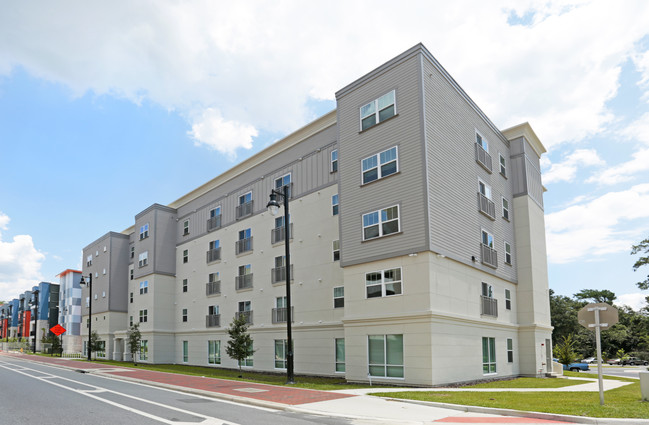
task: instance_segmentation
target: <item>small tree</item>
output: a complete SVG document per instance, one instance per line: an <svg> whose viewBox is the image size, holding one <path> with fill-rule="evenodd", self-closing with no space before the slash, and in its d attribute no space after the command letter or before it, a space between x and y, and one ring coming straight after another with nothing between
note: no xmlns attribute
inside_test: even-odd
<svg viewBox="0 0 649 425"><path fill-rule="evenodd" d="M240 373L239 377L242 377L242 361L254 352L251 348L253 341L252 337L247 332L248 327L246 319L244 315L237 315L233 320L227 330L227 332L230 338L227 343L226 350L228 356L238 361Z"/></svg>
<svg viewBox="0 0 649 425"><path fill-rule="evenodd" d="M104 341L100 339L98 334L96 331L92 331L91 335L90 336L90 345L88 348L91 352L91 353L95 352L95 360L96 358L96 352L104 348L102 342Z"/></svg>
<svg viewBox="0 0 649 425"><path fill-rule="evenodd" d="M574 350L574 341L571 335L567 335L562 337L558 344L554 347L554 353L559 363L564 365L568 365L575 362L577 356Z"/></svg>
<svg viewBox="0 0 649 425"><path fill-rule="evenodd" d="M134 365L137 365L136 360L136 354L139 353L141 341L141 333L139 329L139 323L135 323L128 329L127 334L128 345L131 353L132 354L132 358Z"/></svg>

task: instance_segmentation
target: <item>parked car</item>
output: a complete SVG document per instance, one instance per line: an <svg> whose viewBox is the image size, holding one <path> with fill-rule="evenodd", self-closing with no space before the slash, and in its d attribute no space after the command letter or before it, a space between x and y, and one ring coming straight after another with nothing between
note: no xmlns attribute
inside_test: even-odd
<svg viewBox="0 0 649 425"><path fill-rule="evenodd" d="M593 357L589 357L582 360L583 363L591 364L592 363L596 363L597 361L597 359Z"/></svg>
<svg viewBox="0 0 649 425"><path fill-rule="evenodd" d="M649 365L649 362L638 358L636 357L629 357L624 359L623 359L621 363L623 365L629 365L633 366L638 365L645 365L645 366Z"/></svg>
<svg viewBox="0 0 649 425"><path fill-rule="evenodd" d="M619 365L621 361L619 358L615 358L613 359L606 360L609 365Z"/></svg>
<svg viewBox="0 0 649 425"><path fill-rule="evenodd" d="M566 365L563 365L563 370L567 370L575 372L585 371L589 371L589 365L586 363L582 363L577 362ZM557 358L552 359L556 362L558 362Z"/></svg>

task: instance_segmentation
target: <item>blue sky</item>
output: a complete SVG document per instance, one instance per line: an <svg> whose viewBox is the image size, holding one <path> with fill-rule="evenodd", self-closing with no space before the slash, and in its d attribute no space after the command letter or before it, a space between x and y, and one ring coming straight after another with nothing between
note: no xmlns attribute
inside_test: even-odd
<svg viewBox="0 0 649 425"><path fill-rule="evenodd" d="M483 2L466 0L442 5L427 1L375 2L371 9L362 1L261 3L257 2L113 2L109 5L70 1L55 5L48 1L18 2L4 6L0 18L0 299L11 299L41 280L57 281L56 274L68 268L80 268L82 248L109 230L121 231L133 224L133 216L153 203L167 204L334 107L334 91L421 41L496 124L503 129L528 120L548 150L543 162L550 287L559 294L571 295L584 288L611 289L623 303L639 308L645 295L634 286L649 270L633 273L629 246L649 236L649 4L645 1L590 1L554 2L527 0Z"/></svg>

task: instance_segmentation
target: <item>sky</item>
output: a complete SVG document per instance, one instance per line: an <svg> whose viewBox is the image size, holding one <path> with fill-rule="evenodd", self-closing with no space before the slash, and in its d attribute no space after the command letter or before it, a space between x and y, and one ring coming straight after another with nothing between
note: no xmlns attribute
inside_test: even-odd
<svg viewBox="0 0 649 425"><path fill-rule="evenodd" d="M649 270L632 271L631 245L649 237L649 1L590 1L480 0L430 1L356 1L103 1L42 1L4 2L0 7L0 300L10 300L40 281L58 282L57 274L69 268L81 269L81 249L110 230L120 232L133 224L135 215L154 203L168 204L335 107L334 92L421 41L501 130L528 121L547 149L542 161L549 283L556 294L571 296L583 289L609 289L618 296L618 302L639 310L649 292L636 287Z"/></svg>

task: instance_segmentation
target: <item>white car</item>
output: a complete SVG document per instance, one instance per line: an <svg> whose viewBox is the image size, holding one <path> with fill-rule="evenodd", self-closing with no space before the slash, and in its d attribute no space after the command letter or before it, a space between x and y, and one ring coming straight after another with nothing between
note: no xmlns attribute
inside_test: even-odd
<svg viewBox="0 0 649 425"><path fill-rule="evenodd" d="M593 357L589 357L584 359L581 361L584 363L590 364L598 362L597 361L597 359Z"/></svg>

